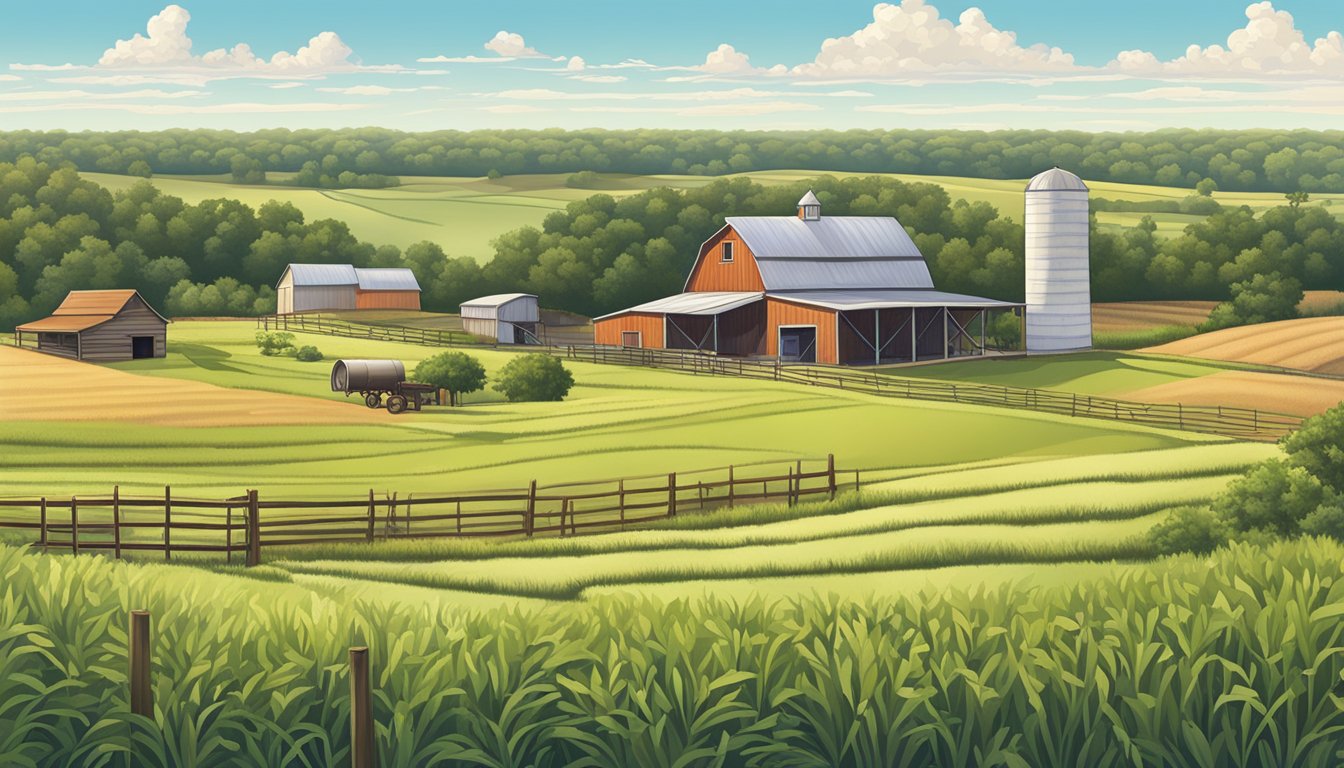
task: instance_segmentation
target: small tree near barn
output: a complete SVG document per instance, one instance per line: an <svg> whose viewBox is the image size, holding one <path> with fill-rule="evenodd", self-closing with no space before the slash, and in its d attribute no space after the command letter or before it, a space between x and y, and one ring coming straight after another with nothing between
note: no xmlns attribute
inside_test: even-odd
<svg viewBox="0 0 1344 768"><path fill-rule="evenodd" d="M507 363L499 373L494 388L501 393L511 402L562 401L574 383L573 375L563 366L560 360L543 353L530 353L518 357Z"/></svg>
<svg viewBox="0 0 1344 768"><path fill-rule="evenodd" d="M477 359L465 353L457 351L448 351L428 358L418 364L413 373L413 378L419 382L429 384L448 391L450 398L450 405L459 405L462 394L478 391L484 387L486 380L485 369Z"/></svg>

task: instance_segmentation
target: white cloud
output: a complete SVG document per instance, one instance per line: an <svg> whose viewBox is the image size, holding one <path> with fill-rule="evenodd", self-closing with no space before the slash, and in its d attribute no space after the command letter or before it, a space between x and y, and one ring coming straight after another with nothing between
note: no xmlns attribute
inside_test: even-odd
<svg viewBox="0 0 1344 768"><path fill-rule="evenodd" d="M1189 45L1184 56L1168 61L1160 61L1153 53L1142 50L1122 50L1107 67L1132 75L1199 75L1219 77L1257 77L1280 75L1307 75L1344 76L1344 35L1335 30L1309 44L1289 12L1275 9L1271 1L1267 0L1246 6L1247 25L1229 33L1225 45Z"/></svg>
<svg viewBox="0 0 1344 768"><path fill-rule="evenodd" d="M57 112L77 112L93 110L122 111L136 114L157 115L213 115L283 113L335 112L365 109L369 105L340 103L230 103L208 104L149 104L79 101L23 105L0 104L0 113Z"/></svg>
<svg viewBox="0 0 1344 768"><path fill-rule="evenodd" d="M83 77L85 82L95 82L92 78L103 77L102 84L125 85L152 82L186 82L201 83L226 77L303 77L343 71L399 71L399 66L370 67L362 66L351 58L353 52L335 32L325 31L314 36L294 53L279 50L268 59L256 55L247 43L239 43L230 48L220 48L197 56L192 53L193 42L187 32L191 14L179 5L171 4L148 20L145 34L137 33L130 38L119 40L110 48L106 49L94 67L80 67L72 64L54 65L13 65L12 68L42 71L77 70L94 70L128 72L135 74L91 75Z"/></svg>
<svg viewBox="0 0 1344 768"><path fill-rule="evenodd" d="M518 58L538 58L547 56L526 44L524 38L521 34L500 30L493 38L485 43L483 47L487 50L494 52L500 56Z"/></svg>
<svg viewBox="0 0 1344 768"><path fill-rule="evenodd" d="M306 83L294 81L290 81L288 82L284 82L272 84L266 87L279 90L303 87Z"/></svg>
<svg viewBox="0 0 1344 768"><path fill-rule="evenodd" d="M568 59L566 66L566 70L573 72L576 72L584 70L586 66L586 62L584 58L580 56L574 56Z"/></svg>
<svg viewBox="0 0 1344 768"><path fill-rule="evenodd" d="M14 75L0 74L0 82L8 82L19 81L23 79L18 76Z"/></svg>
<svg viewBox="0 0 1344 768"><path fill-rule="evenodd" d="M0 101L46 101L76 99L84 99L98 101L133 99L174 99L198 97L208 95L205 91L165 91L157 89L149 89L133 91L95 93L77 90L63 90L39 91L27 90L0 92Z"/></svg>
<svg viewBox="0 0 1344 768"><path fill-rule="evenodd" d="M715 50L708 53L704 63L695 68L708 73L717 74L731 74L751 72L756 69L750 64L748 55L737 51L732 45L724 43L718 46Z"/></svg>
<svg viewBox="0 0 1344 768"><path fill-rule="evenodd" d="M826 39L813 62L797 66L792 71L798 75L826 78L850 78L858 76L881 79L934 71L967 72L1002 74L1008 72L1069 72L1077 69L1072 55L1058 48L1039 44L1026 47L1018 45L1015 32L996 29L979 8L969 8L961 14L957 25L940 17L937 9L923 0L904 0L898 5L880 3L873 8L873 22L845 37Z"/></svg>
<svg viewBox="0 0 1344 768"><path fill-rule="evenodd" d="M741 88L695 91L663 92L591 92L561 91L543 88L523 89L513 89L476 95L497 99L527 101L738 101L757 99L788 97L848 97L873 95L864 92L850 91L799 93L743 87Z"/></svg>
<svg viewBox="0 0 1344 768"><path fill-rule="evenodd" d="M513 104L502 104L498 105L491 105L480 107L479 110L496 114L526 114L546 111L543 108L531 105Z"/></svg>
<svg viewBox="0 0 1344 768"><path fill-rule="evenodd" d="M377 85L357 85L346 87L319 87L314 90L321 92L355 96L384 96L399 93L406 93L431 90L442 90L441 86L427 86L396 88Z"/></svg>
<svg viewBox="0 0 1344 768"><path fill-rule="evenodd" d="M586 82L599 83L617 83L627 81L627 77L619 75L587 75L582 74L570 76L569 79Z"/></svg>

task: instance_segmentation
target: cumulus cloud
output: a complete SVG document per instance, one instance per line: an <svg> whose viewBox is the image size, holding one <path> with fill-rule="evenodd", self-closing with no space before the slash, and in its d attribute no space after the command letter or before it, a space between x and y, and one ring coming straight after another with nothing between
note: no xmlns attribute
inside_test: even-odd
<svg viewBox="0 0 1344 768"><path fill-rule="evenodd" d="M441 86L427 86L396 88L378 85L357 85L346 87L319 87L314 90L321 92L355 96L385 96L397 93L407 93L431 90L442 90Z"/></svg>
<svg viewBox="0 0 1344 768"><path fill-rule="evenodd" d="M584 58L580 56L573 56L568 61L566 65L566 70L573 72L581 71L586 68L586 62Z"/></svg>
<svg viewBox="0 0 1344 768"><path fill-rule="evenodd" d="M1142 50L1122 50L1108 66L1113 69L1135 75L1168 75L1191 74L1209 76L1288 75L1316 74L1330 76L1344 75L1344 35L1335 30L1309 44L1289 12L1275 9L1269 0L1250 4L1245 10L1247 24L1229 34L1225 45L1190 45L1183 56L1169 61L1161 61L1153 53Z"/></svg>
<svg viewBox="0 0 1344 768"><path fill-rule="evenodd" d="M834 78L890 78L937 71L997 73L1016 72L1068 72L1076 69L1073 56L1059 48L1038 44L1026 47L1018 45L1015 32L997 29L979 8L969 8L961 14L957 24L940 17L938 9L922 0L903 0L899 5L880 3L873 8L873 22L848 36L826 39L813 62L797 66L791 71L802 76Z"/></svg>
<svg viewBox="0 0 1344 768"><path fill-rule="evenodd" d="M504 30L500 30L493 38L484 44L485 49L504 57L519 58L550 58L535 49L527 45L522 35Z"/></svg>
<svg viewBox="0 0 1344 768"><path fill-rule="evenodd" d="M400 67L363 67L351 59L353 52L335 32L325 31L317 34L295 52L278 51L268 59L259 56L245 43L209 51L199 56L192 53L193 41L187 33L191 15L185 8L172 3L150 18L144 34L137 33L105 50L94 67L79 67L75 65L13 65L15 69L50 71L84 69L128 71L141 74L85 75L82 81L116 85L150 82L202 82L221 77L300 77L332 72L362 70L396 70Z"/></svg>

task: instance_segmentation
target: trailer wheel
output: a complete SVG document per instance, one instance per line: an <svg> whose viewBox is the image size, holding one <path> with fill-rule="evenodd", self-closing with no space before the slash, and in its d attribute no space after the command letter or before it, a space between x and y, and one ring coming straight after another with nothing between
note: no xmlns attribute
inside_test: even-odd
<svg viewBox="0 0 1344 768"><path fill-rule="evenodd" d="M391 395L387 401L387 409L389 413L395 414L399 414L403 412L407 409L408 401L403 395Z"/></svg>
<svg viewBox="0 0 1344 768"><path fill-rule="evenodd" d="M375 409L381 406L381 393L368 393L365 397L366 406L372 409Z"/></svg>

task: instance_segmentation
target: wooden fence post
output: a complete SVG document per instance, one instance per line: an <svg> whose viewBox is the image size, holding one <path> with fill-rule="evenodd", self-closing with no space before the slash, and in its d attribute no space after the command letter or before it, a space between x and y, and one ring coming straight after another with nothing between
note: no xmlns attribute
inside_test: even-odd
<svg viewBox="0 0 1344 768"><path fill-rule="evenodd" d="M677 514L677 496L676 473L674 472L669 474L668 478L669 490L669 495L668 506L669 506L668 517L675 517Z"/></svg>
<svg viewBox="0 0 1344 768"><path fill-rule="evenodd" d="M533 536L535 525L535 509L537 484L536 480L532 480L529 487L524 522L524 529L527 536L529 537Z"/></svg>
<svg viewBox="0 0 1344 768"><path fill-rule="evenodd" d="M624 530L626 522L625 496L624 479L622 478L618 480L618 497L619 515L621 530Z"/></svg>
<svg viewBox="0 0 1344 768"><path fill-rule="evenodd" d="M154 718L152 693L150 617L150 612L143 610L132 610L130 616L129 639L129 666L130 706L132 714Z"/></svg>
<svg viewBox="0 0 1344 768"><path fill-rule="evenodd" d="M367 647L351 647L349 651L349 664L351 691L351 764L353 768L374 768L374 730L370 681L370 667Z"/></svg>
<svg viewBox="0 0 1344 768"><path fill-rule="evenodd" d="M71 497L71 547L73 555L79 555L78 533L79 529L78 524L77 501L77 497Z"/></svg>
<svg viewBox="0 0 1344 768"><path fill-rule="evenodd" d="M831 501L835 499L837 492L836 472L835 467L834 454L828 454L827 461L828 488Z"/></svg>
<svg viewBox="0 0 1344 768"><path fill-rule="evenodd" d="M233 506L231 504L226 507L226 526L225 530L226 546L226 562L231 564L233 549L232 541L233 527Z"/></svg>
<svg viewBox="0 0 1344 768"><path fill-rule="evenodd" d="M44 496L40 501L40 543L45 553L48 547L47 503L47 500Z"/></svg>
<svg viewBox="0 0 1344 768"><path fill-rule="evenodd" d="M171 487L165 484L164 519L164 524L163 537L165 560L170 562L171 558Z"/></svg>
<svg viewBox="0 0 1344 768"><path fill-rule="evenodd" d="M733 509L735 502L735 475L734 468L731 464L728 469L728 508Z"/></svg>
<svg viewBox="0 0 1344 768"><path fill-rule="evenodd" d="M409 537L411 535L412 511L412 506L413 494L408 494L408 499L405 506L405 535Z"/></svg>
<svg viewBox="0 0 1344 768"><path fill-rule="evenodd" d="M261 564L261 548L258 491L249 489L248 494L247 519L248 547L246 561L246 567L254 567Z"/></svg>
<svg viewBox="0 0 1344 768"><path fill-rule="evenodd" d="M114 485L112 501L113 535L114 555L115 559L121 559L121 529L120 512L119 485Z"/></svg>

